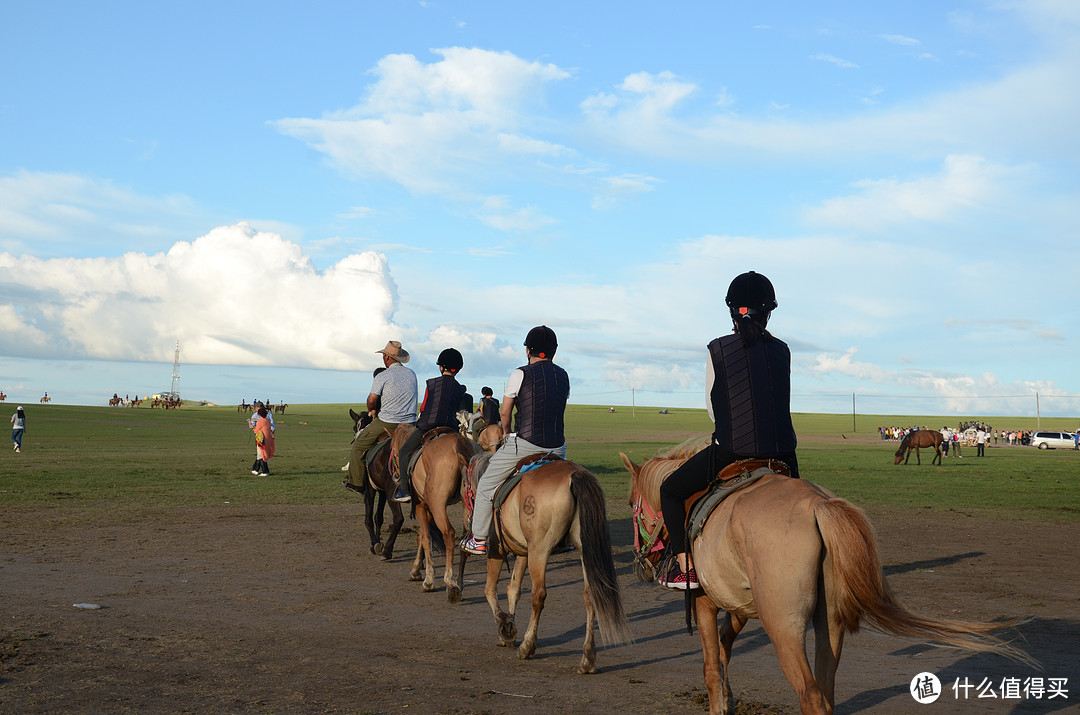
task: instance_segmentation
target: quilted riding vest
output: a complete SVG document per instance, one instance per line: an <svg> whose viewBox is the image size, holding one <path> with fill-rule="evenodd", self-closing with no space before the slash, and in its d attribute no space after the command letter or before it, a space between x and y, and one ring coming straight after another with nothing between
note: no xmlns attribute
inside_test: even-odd
<svg viewBox="0 0 1080 715"><path fill-rule="evenodd" d="M570 389L569 379L565 370L548 360L542 360L519 368L525 376L515 401L516 412L515 431L518 436L539 447L551 449L565 445L563 416Z"/></svg>
<svg viewBox="0 0 1080 715"><path fill-rule="evenodd" d="M454 377L449 375L443 375L426 381L426 403L417 423L417 428L423 432L437 427L444 426L456 430L458 426L456 414L466 388L458 383Z"/></svg>
<svg viewBox="0 0 1080 715"><path fill-rule="evenodd" d="M739 334L732 334L712 340L708 346L715 378L710 397L715 424L714 441L719 448L735 455L746 456L776 455L795 451L797 440L790 414L790 351L785 343L775 338L762 337L747 347Z"/></svg>

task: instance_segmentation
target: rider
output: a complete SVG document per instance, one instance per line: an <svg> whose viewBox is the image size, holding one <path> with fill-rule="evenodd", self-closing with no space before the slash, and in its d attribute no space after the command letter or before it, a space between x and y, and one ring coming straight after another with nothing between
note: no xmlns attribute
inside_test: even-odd
<svg viewBox="0 0 1080 715"><path fill-rule="evenodd" d="M482 396L479 407L480 416L478 420L474 422L472 430L474 440L478 438L480 432L487 426L492 425L499 424L500 420L500 409L499 402L493 396L493 389L485 385L481 390Z"/></svg>
<svg viewBox="0 0 1080 715"><path fill-rule="evenodd" d="M354 440L350 454L348 477L342 484L349 489L363 494L367 478L365 454L384 432L393 433L400 424L413 424L416 419L418 387L415 373L404 365L411 357L398 341L389 341L384 349L375 352L382 354L386 370L375 377L366 402L368 413L373 419Z"/></svg>
<svg viewBox="0 0 1080 715"><path fill-rule="evenodd" d="M731 282L726 299L734 326L734 334L717 338L709 343L706 367L706 390L708 411L716 426L710 444L688 460L663 483L660 489L662 513L677 560L677 567L657 581L667 588L683 590L699 588L696 571L686 562L685 499L708 486L724 467L738 460L750 458L771 458L787 463L794 478L799 476L795 451L797 440L790 413L790 352L788 346L765 330L771 311L778 306L771 282L763 275L751 271L738 276Z"/></svg>
<svg viewBox="0 0 1080 715"><path fill-rule="evenodd" d="M456 430L458 425L456 413L467 388L456 381L456 375L464 365L461 353L452 347L441 352L437 360L437 366L440 370L440 376L427 380L421 411L416 424L417 430L408 438L399 451L399 470L406 470L411 456L427 431L439 427L446 427ZM397 489L392 499L397 502L409 502L411 498L408 479L399 472Z"/></svg>
<svg viewBox="0 0 1080 715"><path fill-rule="evenodd" d="M487 536L491 527L494 495L500 485L512 474L519 461L531 455L549 453L565 459L566 447L563 431L564 412L570 389L567 372L552 362L558 344L554 331L543 324L530 330L525 341L528 364L513 371L506 388L500 412L500 422L506 435L503 444L493 455L487 468L478 480L472 524L472 534L461 543L462 550L479 555L487 554ZM511 418L516 407L516 433L511 433Z"/></svg>

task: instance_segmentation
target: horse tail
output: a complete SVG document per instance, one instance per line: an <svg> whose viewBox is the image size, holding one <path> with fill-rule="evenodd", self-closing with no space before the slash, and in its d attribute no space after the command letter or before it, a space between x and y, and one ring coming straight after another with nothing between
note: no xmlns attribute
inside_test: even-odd
<svg viewBox="0 0 1080 715"><path fill-rule="evenodd" d="M581 533L581 557L588 594L596 612L602 641L606 644L632 642L629 623L622 604L619 586L612 555L612 548L606 514L606 502L604 494L595 476L583 469L577 469L571 476L570 490L575 500Z"/></svg>
<svg viewBox="0 0 1080 715"><path fill-rule="evenodd" d="M826 565L831 571L834 592L831 596L841 629L846 632L856 632L863 621L883 632L900 636L933 640L965 650L981 652L995 652L1022 663L1038 667L1038 662L1028 654L989 633L998 629L1017 625L1021 619L996 623L984 623L926 617L911 612L896 599L884 575L880 561L880 555L871 524L861 509L843 499L831 498L820 501L815 507L815 515L828 557Z"/></svg>
<svg viewBox="0 0 1080 715"><path fill-rule="evenodd" d="M429 519L428 524L428 530L431 548L434 555L441 555L446 553L446 548L442 533L433 519Z"/></svg>

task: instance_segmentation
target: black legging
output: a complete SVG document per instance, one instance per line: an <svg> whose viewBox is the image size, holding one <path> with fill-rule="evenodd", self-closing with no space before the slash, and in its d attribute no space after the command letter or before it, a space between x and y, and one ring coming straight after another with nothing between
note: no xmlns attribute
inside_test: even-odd
<svg viewBox="0 0 1080 715"><path fill-rule="evenodd" d="M739 460L753 458L781 460L790 467L792 477L798 478L799 474L796 456L794 452L775 455L736 455L720 449L713 441L710 445L690 458L664 481L660 488L661 510L669 535L672 548L676 553L686 552L686 521L685 500L695 493L704 490L723 468Z"/></svg>

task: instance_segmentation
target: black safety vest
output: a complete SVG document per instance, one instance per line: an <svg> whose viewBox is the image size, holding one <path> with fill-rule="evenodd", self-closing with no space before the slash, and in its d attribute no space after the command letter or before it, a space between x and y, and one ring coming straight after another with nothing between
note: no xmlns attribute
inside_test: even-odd
<svg viewBox="0 0 1080 715"><path fill-rule="evenodd" d="M565 370L548 360L542 360L519 368L524 374L524 379L515 401L516 412L515 431L518 436L537 446L554 449L565 444L563 419L570 388L569 378Z"/></svg>
<svg viewBox="0 0 1080 715"><path fill-rule="evenodd" d="M466 387L457 383L455 377L448 375L441 376L427 380L425 405L417 423L417 428L423 432L441 426L457 429L458 425L456 414Z"/></svg>
<svg viewBox="0 0 1080 715"><path fill-rule="evenodd" d="M715 378L710 398L715 423L714 440L719 448L741 457L771 456L795 451L797 442L790 414L790 351L785 343L775 338L762 337L747 347L739 334L733 334L712 340L708 346Z"/></svg>
<svg viewBox="0 0 1080 715"><path fill-rule="evenodd" d="M480 407L481 417L488 425L499 424L500 420L500 415L499 402L493 397L486 396L481 399Z"/></svg>

